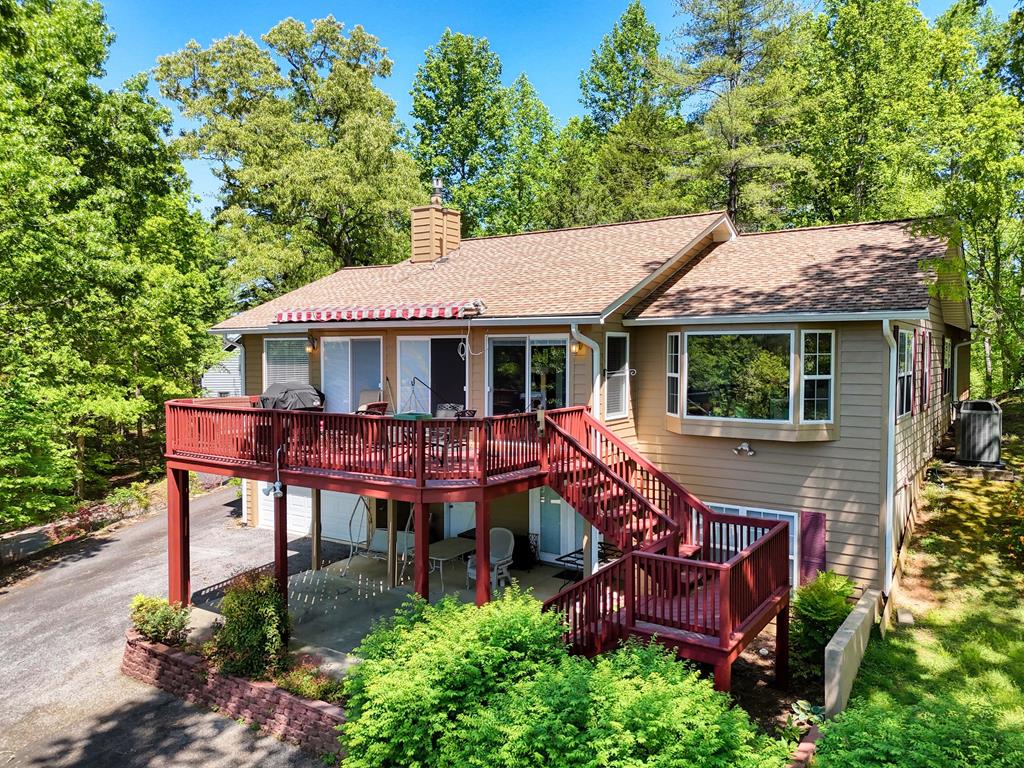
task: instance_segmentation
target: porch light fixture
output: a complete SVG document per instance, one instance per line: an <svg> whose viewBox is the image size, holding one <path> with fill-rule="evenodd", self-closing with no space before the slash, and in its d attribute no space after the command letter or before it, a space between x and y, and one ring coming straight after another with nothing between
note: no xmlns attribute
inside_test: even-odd
<svg viewBox="0 0 1024 768"><path fill-rule="evenodd" d="M307 354L311 354L317 350L318 346L318 338L312 335L307 336L305 351L306 350Z"/></svg>
<svg viewBox="0 0 1024 768"><path fill-rule="evenodd" d="M578 341L574 340L570 342L570 351L572 355L580 355L581 346Z"/></svg>

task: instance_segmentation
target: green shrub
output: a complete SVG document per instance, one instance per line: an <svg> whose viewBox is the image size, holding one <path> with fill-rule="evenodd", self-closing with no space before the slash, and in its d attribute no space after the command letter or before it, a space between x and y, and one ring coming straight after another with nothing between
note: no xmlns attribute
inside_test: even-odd
<svg viewBox="0 0 1024 768"><path fill-rule="evenodd" d="M208 650L211 659L223 672L259 679L273 676L287 668L287 644L290 631L290 622L284 597L278 592L275 577L265 573L246 573L236 578L226 592L221 605L222 623L217 629Z"/></svg>
<svg viewBox="0 0 1024 768"><path fill-rule="evenodd" d="M825 648L833 635L853 609L850 599L854 593L855 585L849 578L830 571L820 572L814 580L798 588L793 601L793 647L798 658L820 674L823 666Z"/></svg>
<svg viewBox="0 0 1024 768"><path fill-rule="evenodd" d="M421 601L410 602L395 618L375 628L355 653L364 659L346 679L348 721L343 730L346 768L397 766L643 766L699 765L778 768L787 753L786 744L759 736L742 710L730 709L728 696L714 692L710 684L659 646L647 647L633 643L594 662L568 655L561 638L562 626L558 615L542 612L538 600L511 588L497 600L479 608L446 600L430 607Z"/></svg>
<svg viewBox="0 0 1024 768"><path fill-rule="evenodd" d="M818 742L816 768L933 768L937 766L944 768L1016 768L1024 764L1024 733L1001 725L999 712L981 702L963 706L948 702L929 701L910 706L889 701L855 701L847 711L822 727L824 737Z"/></svg>
<svg viewBox="0 0 1024 768"><path fill-rule="evenodd" d="M301 660L289 669L272 678L275 685L298 696L308 699L320 700L335 703L341 703L344 697L344 683L328 675L314 662L310 660Z"/></svg>
<svg viewBox="0 0 1024 768"><path fill-rule="evenodd" d="M169 603L167 599L137 594L131 601L130 616L133 627L146 638L152 641L175 645L183 644L189 632L190 607L183 605Z"/></svg>

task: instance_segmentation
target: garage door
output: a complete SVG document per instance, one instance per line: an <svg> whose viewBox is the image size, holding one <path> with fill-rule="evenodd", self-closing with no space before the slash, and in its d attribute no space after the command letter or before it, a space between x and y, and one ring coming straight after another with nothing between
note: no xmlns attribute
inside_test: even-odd
<svg viewBox="0 0 1024 768"><path fill-rule="evenodd" d="M343 542L353 542L364 544L367 538L368 512L366 505L360 495L325 491L321 491L321 532L323 538Z"/></svg>
<svg viewBox="0 0 1024 768"><path fill-rule="evenodd" d="M311 535L311 489L299 487L289 486L287 490L287 526L289 534L302 535ZM273 496L264 495L263 490L269 484L260 482L257 487L259 518L259 528L274 529L274 500Z"/></svg>

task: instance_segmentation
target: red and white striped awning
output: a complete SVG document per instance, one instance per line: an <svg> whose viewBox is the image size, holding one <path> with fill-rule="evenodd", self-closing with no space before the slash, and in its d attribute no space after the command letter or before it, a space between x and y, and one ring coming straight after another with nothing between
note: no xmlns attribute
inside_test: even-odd
<svg viewBox="0 0 1024 768"><path fill-rule="evenodd" d="M483 302L476 300L471 301L417 304L396 304L380 306L360 306L338 307L296 308L278 311L275 322L282 323L338 322L353 321L384 320L443 319L458 319L482 314L484 310Z"/></svg>

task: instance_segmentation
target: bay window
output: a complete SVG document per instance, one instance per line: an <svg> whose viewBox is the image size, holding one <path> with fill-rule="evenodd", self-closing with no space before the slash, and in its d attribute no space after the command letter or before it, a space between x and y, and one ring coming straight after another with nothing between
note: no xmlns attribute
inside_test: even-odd
<svg viewBox="0 0 1024 768"><path fill-rule="evenodd" d="M685 339L686 371L686 417L784 422L791 421L792 331L778 332L701 332L687 333Z"/></svg>

